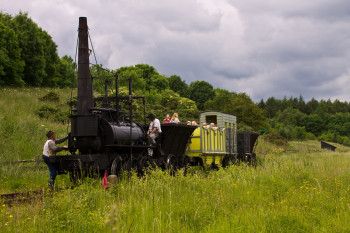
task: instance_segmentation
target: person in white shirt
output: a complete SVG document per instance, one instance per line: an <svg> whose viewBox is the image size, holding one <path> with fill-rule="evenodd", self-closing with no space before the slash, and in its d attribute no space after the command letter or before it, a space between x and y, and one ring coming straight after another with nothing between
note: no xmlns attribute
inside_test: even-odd
<svg viewBox="0 0 350 233"><path fill-rule="evenodd" d="M54 184L57 174L56 167L50 162L50 158L48 157L54 156L57 154L55 153L69 148L66 146L60 147L56 146L56 144L60 144L68 139L68 136L64 138L56 140L56 134L52 131L48 131L46 135L48 139L45 144L43 150L43 158L49 169L50 173L50 177L48 183L50 189L53 189Z"/></svg>
<svg viewBox="0 0 350 233"><path fill-rule="evenodd" d="M156 145L156 141L155 140L159 135L162 132L161 129L160 121L151 113L150 113L147 118L151 121L149 127L148 132L147 130L148 139L151 147ZM151 148L149 151L149 155L153 156L153 151Z"/></svg>

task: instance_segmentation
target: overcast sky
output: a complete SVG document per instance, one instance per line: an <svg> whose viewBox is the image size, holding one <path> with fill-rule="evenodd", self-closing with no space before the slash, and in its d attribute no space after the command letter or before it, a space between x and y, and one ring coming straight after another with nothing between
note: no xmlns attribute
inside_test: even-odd
<svg viewBox="0 0 350 233"><path fill-rule="evenodd" d="M2 2L1 8L3 12L15 15L20 11L27 12L37 24L51 35L58 46L58 52L60 56L67 54L74 58L79 17L86 16L98 62L107 68L113 69L142 63L152 65L161 73L167 76L177 74L189 84L196 80L204 80L210 83L216 88L222 88L236 92L245 92L256 102L272 96L278 98L303 96L306 101L312 98L350 101L350 0L296 0L290 1L280 0L161 0L12 0Z"/></svg>

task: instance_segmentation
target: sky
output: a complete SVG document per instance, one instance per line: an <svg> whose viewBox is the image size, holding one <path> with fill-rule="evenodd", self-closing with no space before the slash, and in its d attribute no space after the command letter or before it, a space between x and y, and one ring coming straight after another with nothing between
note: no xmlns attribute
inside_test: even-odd
<svg viewBox="0 0 350 233"><path fill-rule="evenodd" d="M278 99L302 96L307 101L312 98L316 99L350 101L350 0L296 0L290 1L280 0L147 0L12 0L2 2L0 9L4 12L14 16L21 11L26 12L41 28L49 33L58 46L59 56L69 55L74 58L76 45L79 16L87 17L89 31L98 63L110 69L139 64L146 64L154 66L158 72L167 76L178 75L188 84L197 80L203 80L212 84L214 88L221 88L238 93L245 92L256 102L273 96Z"/></svg>

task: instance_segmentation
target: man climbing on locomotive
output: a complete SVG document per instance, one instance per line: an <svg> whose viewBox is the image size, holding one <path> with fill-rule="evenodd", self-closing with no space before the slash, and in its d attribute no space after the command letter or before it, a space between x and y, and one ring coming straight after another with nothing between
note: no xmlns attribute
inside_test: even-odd
<svg viewBox="0 0 350 233"><path fill-rule="evenodd" d="M155 140L159 135L162 132L161 129L160 121L151 113L150 113L147 118L151 121L149 127L148 131L147 132L149 144L150 146L154 146L156 145L156 141ZM149 149L149 155L152 156L153 154L153 150L151 149Z"/></svg>
<svg viewBox="0 0 350 233"><path fill-rule="evenodd" d="M44 146L43 151L43 158L49 169L50 173L50 177L48 183L50 189L53 189L54 185L55 179L57 175L56 167L50 162L50 156L55 156L57 151L58 152L69 148L67 146L59 147L55 145L58 144L62 143L68 139L68 136L64 138L56 140L56 136L55 132L51 131L48 131L46 135L48 139L47 140Z"/></svg>

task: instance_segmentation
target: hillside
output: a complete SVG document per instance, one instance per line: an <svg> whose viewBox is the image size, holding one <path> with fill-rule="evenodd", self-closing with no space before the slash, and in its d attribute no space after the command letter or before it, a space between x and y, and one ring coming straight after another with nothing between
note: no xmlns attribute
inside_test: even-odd
<svg viewBox="0 0 350 233"><path fill-rule="evenodd" d="M45 133L49 130L57 131L58 137L64 137L67 133L67 125L57 122L55 122L50 119L40 118L36 112L41 109L50 109L46 107L58 110L62 113L69 113L69 108L67 103L70 99L71 91L70 89L60 89L38 88L1 88L0 93L0 154L1 156L0 161L12 161L24 159L32 159L37 155L41 155L43 144L46 140ZM59 102L41 101L39 99L52 92L59 94Z"/></svg>

